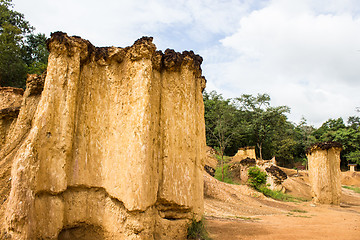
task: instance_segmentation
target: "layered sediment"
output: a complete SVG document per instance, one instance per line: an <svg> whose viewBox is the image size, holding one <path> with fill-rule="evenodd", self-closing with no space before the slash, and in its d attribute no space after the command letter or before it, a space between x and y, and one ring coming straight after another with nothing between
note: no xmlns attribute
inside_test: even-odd
<svg viewBox="0 0 360 240"><path fill-rule="evenodd" d="M202 58L192 52L157 51L150 37L143 37L127 48L96 48L89 41L57 32L46 42L50 53L44 88L27 132L11 153L4 157L12 162L11 191L7 202L3 235L12 239L184 239L186 235L186 224L194 218L199 220L203 212L203 172L205 152L205 131L202 92L205 86L205 80L202 76L200 66Z"/></svg>
<svg viewBox="0 0 360 240"><path fill-rule="evenodd" d="M7 87L0 87L0 151L6 143L7 137L13 124L18 116L23 96L24 90L19 88Z"/></svg>

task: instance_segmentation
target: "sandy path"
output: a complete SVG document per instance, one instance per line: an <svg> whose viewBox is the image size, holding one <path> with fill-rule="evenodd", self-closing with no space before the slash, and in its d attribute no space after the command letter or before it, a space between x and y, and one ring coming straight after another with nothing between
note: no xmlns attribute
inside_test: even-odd
<svg viewBox="0 0 360 240"><path fill-rule="evenodd" d="M258 240L307 239L319 239L360 240L360 207L353 206L344 208L345 207L318 206L314 207L306 206L294 206L294 209L300 209L307 212L303 213L289 211L288 213L272 215L259 215L255 217L260 219L258 220L226 219L217 219L210 216L207 220L207 225L209 233L213 240Z"/></svg>
<svg viewBox="0 0 360 240"><path fill-rule="evenodd" d="M360 194L347 189L342 189L341 206L319 205L315 205L310 202L294 203L281 202L259 196L256 195L244 186L236 186L223 184L205 175L205 207L206 223L208 231L213 240L298 240L360 240ZM301 193L305 191L309 191L309 187L299 189L300 184L295 184L294 193ZM294 178L294 182L299 180Z"/></svg>

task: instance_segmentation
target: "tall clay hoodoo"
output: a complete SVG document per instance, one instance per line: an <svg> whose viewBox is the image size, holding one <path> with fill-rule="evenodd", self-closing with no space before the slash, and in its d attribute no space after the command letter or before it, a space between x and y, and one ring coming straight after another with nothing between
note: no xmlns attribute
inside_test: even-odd
<svg viewBox="0 0 360 240"><path fill-rule="evenodd" d="M200 219L203 212L203 171L205 152L205 130L202 91L206 85L200 66L202 58L192 52L177 53L171 49L160 53L149 37L143 37L127 48L96 48L89 42L78 37L70 37L58 31L47 42L50 53L45 85L27 133L23 135L18 147L8 153L4 159L12 162L11 179L11 192L1 209L6 209L1 235L11 239L145 239L184 239L186 235L186 226L190 219Z"/></svg>
<svg viewBox="0 0 360 240"><path fill-rule="evenodd" d="M309 175L313 197L315 202L326 204L340 205L341 190L340 153L342 149L342 144L335 142L325 142L321 143L315 144L309 149L307 154L309 167Z"/></svg>

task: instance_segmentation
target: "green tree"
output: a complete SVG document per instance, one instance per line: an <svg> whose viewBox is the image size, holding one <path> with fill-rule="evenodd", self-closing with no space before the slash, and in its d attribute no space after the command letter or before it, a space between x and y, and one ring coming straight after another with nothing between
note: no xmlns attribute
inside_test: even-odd
<svg viewBox="0 0 360 240"><path fill-rule="evenodd" d="M316 140L314 136L312 135L316 129L313 126L309 125L308 125L307 121L303 116L300 122L296 127L295 130L297 134L298 138L298 140L301 144L304 150L311 146L312 144L316 142Z"/></svg>
<svg viewBox="0 0 360 240"><path fill-rule="evenodd" d="M22 48L24 36L32 31L33 29L30 25L24 18L23 14L20 13L13 10L13 6L10 0L0 0L0 71L0 85L5 86L10 86L23 87L26 74L27 66L23 59L23 55Z"/></svg>
<svg viewBox="0 0 360 240"><path fill-rule="evenodd" d="M225 100L220 93L219 95L214 91L209 93L205 92L203 94L205 110L205 122L206 128L207 144L213 147L217 150L220 155L220 159L222 172L222 182L224 179L224 157L225 151L228 146L231 142L233 138L236 134L236 130L237 122L235 116L236 108L230 104L230 100Z"/></svg>
<svg viewBox="0 0 360 240"><path fill-rule="evenodd" d="M0 0L0 79L0 86L25 87L26 77L26 73L41 73L46 69L48 53L45 45L46 38L44 34L33 35L34 28L25 20L24 15L14 10L14 7L11 0Z"/></svg>
<svg viewBox="0 0 360 240"><path fill-rule="evenodd" d="M353 163L360 164L360 150L358 150L350 152L345 156L348 162L349 163Z"/></svg>
<svg viewBox="0 0 360 240"><path fill-rule="evenodd" d="M259 94L255 97L251 95L244 94L239 98L234 99L239 109L246 112L246 116L247 128L248 136L254 140L258 149L259 153L259 158L262 159L263 157L263 149L265 144L270 145L271 141L281 130L287 121L286 113L290 112L290 108L286 106L270 107L270 96L267 94ZM267 157L273 157L268 155Z"/></svg>
<svg viewBox="0 0 360 240"><path fill-rule="evenodd" d="M23 45L24 55L24 60L27 65L27 72L30 74L36 73L37 74L41 74L46 70L47 66L48 59L49 53L47 50L46 41L47 39L45 35L40 33L36 35L35 34L31 34L26 37L26 41L24 47Z"/></svg>
<svg viewBox="0 0 360 240"><path fill-rule="evenodd" d="M348 125L345 124L342 118L334 119L330 119L323 123L321 127L314 131L313 135L316 139L317 142L331 141L335 141L339 142L343 145L343 149L341 153L342 166L345 167L348 161L352 161L356 162L358 161L356 157L359 150L360 152L360 137L359 118L354 116L348 118Z"/></svg>
<svg viewBox="0 0 360 240"><path fill-rule="evenodd" d="M354 116L350 116L348 119L348 126L356 130L360 128L360 117Z"/></svg>

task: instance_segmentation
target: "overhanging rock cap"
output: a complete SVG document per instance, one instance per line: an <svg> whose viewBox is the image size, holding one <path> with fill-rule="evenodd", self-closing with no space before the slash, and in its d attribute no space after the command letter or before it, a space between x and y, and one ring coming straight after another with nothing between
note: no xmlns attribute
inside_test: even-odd
<svg viewBox="0 0 360 240"><path fill-rule="evenodd" d="M338 142L334 141L326 141L328 142L324 142L316 143L312 145L308 148L306 152L308 154L317 149L327 150L333 148L338 148L342 149L342 144Z"/></svg>

